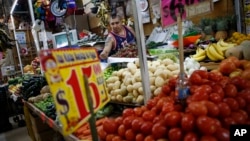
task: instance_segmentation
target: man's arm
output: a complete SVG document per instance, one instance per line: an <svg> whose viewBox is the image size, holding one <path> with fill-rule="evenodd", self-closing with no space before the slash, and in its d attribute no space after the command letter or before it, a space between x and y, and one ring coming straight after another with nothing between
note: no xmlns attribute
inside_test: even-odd
<svg viewBox="0 0 250 141"><path fill-rule="evenodd" d="M112 48L113 42L112 36L108 35L105 41L105 45L103 50L100 55L101 60L102 59L106 59L108 56Z"/></svg>
<svg viewBox="0 0 250 141"><path fill-rule="evenodd" d="M135 38L136 38L135 32L133 28L131 26L127 26L127 28L131 31Z"/></svg>

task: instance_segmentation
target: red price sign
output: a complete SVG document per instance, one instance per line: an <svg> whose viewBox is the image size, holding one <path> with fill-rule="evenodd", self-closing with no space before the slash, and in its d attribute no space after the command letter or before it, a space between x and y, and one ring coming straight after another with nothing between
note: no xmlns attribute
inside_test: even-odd
<svg viewBox="0 0 250 141"><path fill-rule="evenodd" d="M76 130L80 126L86 122L90 116L90 111L87 102L86 88L84 86L85 83L84 78L84 74L88 79L88 84L91 94L93 105L94 111L96 111L104 106L109 100L106 89L103 74L101 69L100 62L96 50L93 48L89 48L87 49L74 49L52 50L43 50L40 54L42 66L51 91L55 101L57 113L61 122L63 126L63 134L66 135L70 134Z"/></svg>
<svg viewBox="0 0 250 141"><path fill-rule="evenodd" d="M177 15L183 10L182 18L185 19L186 17L185 6L188 5L196 4L205 0L161 0L161 14L162 26L164 27L169 26L177 22Z"/></svg>

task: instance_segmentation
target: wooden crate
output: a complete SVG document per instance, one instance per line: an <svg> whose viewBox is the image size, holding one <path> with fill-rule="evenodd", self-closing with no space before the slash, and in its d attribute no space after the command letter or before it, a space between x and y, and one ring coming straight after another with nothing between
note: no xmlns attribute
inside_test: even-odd
<svg viewBox="0 0 250 141"><path fill-rule="evenodd" d="M217 69L219 66L220 62L200 62L200 65L205 67L209 70Z"/></svg>

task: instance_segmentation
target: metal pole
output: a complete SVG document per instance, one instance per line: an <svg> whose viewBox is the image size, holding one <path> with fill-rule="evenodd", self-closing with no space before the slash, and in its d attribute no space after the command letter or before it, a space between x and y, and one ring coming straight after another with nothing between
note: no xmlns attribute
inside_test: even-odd
<svg viewBox="0 0 250 141"><path fill-rule="evenodd" d="M32 0L28 0L29 9L30 17L31 15L32 26L35 22L34 13L32 2ZM37 35L37 33L34 29L30 29L32 30L33 39L34 37L35 46L37 50L38 53L40 50L39 43Z"/></svg>
<svg viewBox="0 0 250 141"><path fill-rule="evenodd" d="M143 26L142 21L141 13L138 12L138 10L140 6L140 1L136 0L133 0L133 8L134 22L136 37L136 45L138 49L139 60L141 73L142 83L144 95L144 104L148 103L147 102L151 97L150 85L148 69L146 52L145 41Z"/></svg>
<svg viewBox="0 0 250 141"><path fill-rule="evenodd" d="M17 51L19 62L20 68L22 75L24 73L23 70L23 65L21 59L20 53L20 49L19 44L16 37L16 29L15 31L16 28L14 23L14 19L12 14L12 12L10 16L13 27L13 31L16 44Z"/></svg>
<svg viewBox="0 0 250 141"><path fill-rule="evenodd" d="M237 20L236 19L237 25L237 31L243 33L244 33L242 27L244 23L243 24L242 16L241 7L240 9L241 3L240 5L241 1L240 3L241 0L234 0L235 8L235 12Z"/></svg>

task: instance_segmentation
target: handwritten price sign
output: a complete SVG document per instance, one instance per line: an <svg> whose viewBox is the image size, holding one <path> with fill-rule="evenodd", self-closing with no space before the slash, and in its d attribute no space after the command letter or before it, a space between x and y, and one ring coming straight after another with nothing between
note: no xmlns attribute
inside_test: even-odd
<svg viewBox="0 0 250 141"><path fill-rule="evenodd" d="M84 86L84 74L88 79L88 83L92 98L94 111L96 111L104 106L109 100L106 89L103 75L97 53L94 48L90 48L86 49L73 49L51 50L44 50L40 52L42 67L45 72L46 78L50 87L51 92L55 101L57 114L59 115L59 119L62 124L62 129L64 136L72 133L84 123L86 122L91 115L89 109L87 102L86 88Z"/></svg>
<svg viewBox="0 0 250 141"><path fill-rule="evenodd" d="M204 0L161 0L161 13L162 26L164 27L169 26L177 22L177 15L182 11L180 10L184 10L182 16L183 20L184 19L186 18L186 14L185 7L186 6L199 3L199 2L206 1Z"/></svg>

